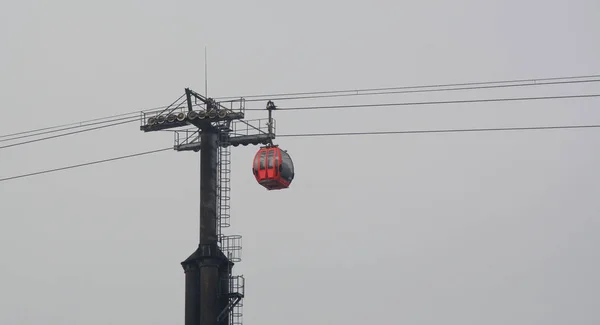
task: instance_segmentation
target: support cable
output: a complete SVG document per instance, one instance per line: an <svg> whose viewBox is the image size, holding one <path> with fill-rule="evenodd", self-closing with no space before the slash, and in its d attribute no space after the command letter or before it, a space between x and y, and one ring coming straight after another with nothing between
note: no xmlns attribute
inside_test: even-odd
<svg viewBox="0 0 600 325"><path fill-rule="evenodd" d="M374 95L391 94L396 90L403 91L413 89L421 89L417 92L424 92L466 90L482 89L481 85L487 88L521 87L532 86L565 84L595 82L600 82L600 79L588 80L573 80L580 79L600 78L600 74L595 75L591 75L527 79L519 79L499 81L493 81L443 84L425 85L364 89L303 92L240 96L219 97L215 99L229 99L250 98L245 101L287 100L319 98L330 95L341 96ZM149 113L164 112L181 98L180 96L173 104L144 110L140 110L77 122L52 126L8 134L0 135L0 139L10 137L42 131L55 132L59 131L48 131L54 129L68 127L76 128L83 127L82 123L96 122L102 120L108 120L107 123L114 121L115 118L133 115L139 116L140 113ZM462 87L460 88L454 88L446 89L449 87ZM278 96L287 96L280 98L273 98ZM526 83L524 84L513 84L515 83ZM514 83L507 85L501 84ZM556 81L558 80L567 80L565 81ZM265 99L256 99L263 97Z"/></svg>
<svg viewBox="0 0 600 325"><path fill-rule="evenodd" d="M600 74L596 74L592 75L573 76L561 77L536 78L522 79L518 79L494 81L469 82L426 85L403 86L393 87L387 87L364 89L334 90L306 92L299 92L281 93L273 94L253 95L239 96L249 100L257 98L266 98L260 100L266 100L278 96L287 96L318 95L342 93L377 91L406 90L409 89L434 88L449 87L475 86L504 84L511 83L527 83L527 85L534 85L538 84L542 81L571 80L576 79L581 79L600 78ZM223 99L221 100L240 98L235 96L229 96L227 97L219 97L214 99ZM561 83L569 83L567 82L558 82Z"/></svg>
<svg viewBox="0 0 600 325"><path fill-rule="evenodd" d="M517 131L540 130L575 129L585 129L600 128L600 124L590 124L588 125L572 125L517 127L481 128L449 129L427 130L384 131L358 132L317 133L311 133L289 134L280 135L277 137L316 137L339 136L355 136L378 135L418 134L425 133L449 133L478 132ZM138 156L151 154L173 149L172 147L160 149L106 159L100 160L74 165L31 173L8 177L0 178L0 182L42 174L97 164L134 157Z"/></svg>
<svg viewBox="0 0 600 325"><path fill-rule="evenodd" d="M140 111L134 111L132 112L119 114L103 117L86 120L83 121L64 124L35 129L13 133L8 134L0 135L0 139L3 138L43 131L66 127L75 128L87 126L81 124L85 123L94 122L104 120L109 120L99 123L106 123L118 120L121 120L118 118L134 114L139 115L135 118L139 118ZM149 113L158 112L169 106L163 106L146 110L141 112ZM59 130L55 131L48 131L42 134L61 131ZM125 118L134 118L132 116Z"/></svg>
<svg viewBox="0 0 600 325"><path fill-rule="evenodd" d="M316 95L299 96L279 97L274 97L255 99L245 99L246 102L251 102L266 101L268 100L275 101L294 100L307 99L334 98L353 96L365 96L384 95L399 94L420 93L439 92L452 91L475 90L505 88L526 87L551 85L568 84L587 83L600 82L600 79L593 79L591 80L561 81L555 82L536 82L521 84L492 85L482 86L473 86L461 87L449 86L441 88L433 86L429 86L430 89L398 90L383 90L379 91L373 90L356 90L351 92ZM421 88L429 87L424 85L423 87L406 87L406 89Z"/></svg>
<svg viewBox="0 0 600 325"><path fill-rule="evenodd" d="M570 99L579 98L589 98L600 97L600 94L582 94L580 95L569 95L551 96L529 97L496 98L486 98L466 100L429 101L413 102L382 103L372 104L339 105L319 106L311 106L289 107L278 108L278 111L305 110L337 109L356 108L401 106L431 105L446 104L455 104L493 102L525 101L538 100ZM264 109L246 109L249 110L259 110L264 111Z"/></svg>
<svg viewBox="0 0 600 325"><path fill-rule="evenodd" d="M581 94L579 95L545 96L535 97L520 97L498 98L486 98L466 100L434 101L407 102L387 103L364 104L346 105L314 106L286 107L278 108L278 111L315 110L336 109L359 108L387 107L398 106L438 105L447 104L460 104L473 103L496 102L528 101L539 100L573 99L580 98L593 98L600 97L600 94ZM0 147L2 149L26 144L65 136L114 126L133 122L137 119L132 119L121 122L85 129L42 138L33 140L25 141ZM255 129L257 128L242 120L241 121ZM264 111L264 109L246 109L249 110L257 110ZM166 130L164 131L175 132L172 130Z"/></svg>
<svg viewBox="0 0 600 325"><path fill-rule="evenodd" d="M409 134L445 133L476 132L507 131L519 131L542 130L567 129L600 128L600 124L595 124L591 125L581 125L559 126L545 126L523 127L510 127L488 128L477 128L455 129L418 130L394 131L380 131L358 132L311 133L299 134L288 134L278 135L278 137L314 137L337 136L348 136L371 135L386 135Z"/></svg>
<svg viewBox="0 0 600 325"><path fill-rule="evenodd" d="M137 120L137 117L122 117L106 121L96 122L85 124L81 124L85 122L79 123L75 126L66 127L54 130L44 131L36 133L30 134L21 135L10 138L4 139L0 139L0 142L4 142L16 140L40 135L48 134L62 131L66 131L83 127L101 124L107 123L115 121L129 120L133 119Z"/></svg>
<svg viewBox="0 0 600 325"><path fill-rule="evenodd" d="M25 141L8 145L0 146L0 149L4 149L6 148L13 147L30 143L32 143L66 136L90 131L109 127L125 124L137 121L138 120L126 120L128 121L124 121L95 127L76 131L61 134L32 140Z"/></svg>
<svg viewBox="0 0 600 325"><path fill-rule="evenodd" d="M0 178L0 182L21 178L60 171L65 170L86 166L103 163L119 160L140 156L145 155L156 153L168 150L172 150L172 146L168 148L166 148L137 153L128 155L99 160L68 166L36 172L14 176L2 178Z"/></svg>

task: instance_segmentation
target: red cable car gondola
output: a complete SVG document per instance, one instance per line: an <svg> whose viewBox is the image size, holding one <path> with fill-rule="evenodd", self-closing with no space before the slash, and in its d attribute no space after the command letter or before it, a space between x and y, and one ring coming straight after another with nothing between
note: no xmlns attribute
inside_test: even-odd
<svg viewBox="0 0 600 325"><path fill-rule="evenodd" d="M257 182L268 190L275 190L288 188L294 177L294 168L292 160L288 153L276 146L271 146L261 147L254 157L252 170Z"/></svg>

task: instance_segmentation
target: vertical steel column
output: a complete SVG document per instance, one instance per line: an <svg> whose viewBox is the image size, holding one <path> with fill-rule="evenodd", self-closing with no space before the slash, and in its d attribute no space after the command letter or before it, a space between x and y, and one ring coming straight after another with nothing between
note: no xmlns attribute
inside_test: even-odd
<svg viewBox="0 0 600 325"><path fill-rule="evenodd" d="M200 217L200 246L210 245L217 247L217 160L218 138L218 131L212 128L208 127L202 130L201 138L201 171L200 198L201 202Z"/></svg>
<svg viewBox="0 0 600 325"><path fill-rule="evenodd" d="M201 162L200 171L201 175L200 194L201 205L200 212L200 243L198 249L185 261L181 263L186 274L185 313L185 325L217 325L217 317L221 310L219 300L219 267L223 262L224 257L217 246L217 164L218 130L208 126L202 129L201 140Z"/></svg>
<svg viewBox="0 0 600 325"><path fill-rule="evenodd" d="M205 258L200 274L201 286L200 325L217 325L217 317L220 311L218 301L219 271L219 261L218 257L219 249L217 245L217 160L218 138L218 131L210 127L208 127L202 130L201 141L201 176L200 197L201 201L200 218L200 245L204 253Z"/></svg>
<svg viewBox="0 0 600 325"><path fill-rule="evenodd" d="M200 253L201 255L200 246L188 259L181 263L181 264L184 269L185 275L185 325L200 325L200 306L202 301L201 292L201 270L200 266L201 260Z"/></svg>

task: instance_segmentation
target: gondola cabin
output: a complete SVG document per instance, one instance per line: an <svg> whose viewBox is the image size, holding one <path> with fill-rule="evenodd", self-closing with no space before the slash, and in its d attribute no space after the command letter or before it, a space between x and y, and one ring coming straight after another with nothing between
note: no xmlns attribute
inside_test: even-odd
<svg viewBox="0 0 600 325"><path fill-rule="evenodd" d="M252 171L258 183L268 190L276 190L288 188L294 177L294 168L292 160L288 153L277 146L269 146L263 147L255 154Z"/></svg>

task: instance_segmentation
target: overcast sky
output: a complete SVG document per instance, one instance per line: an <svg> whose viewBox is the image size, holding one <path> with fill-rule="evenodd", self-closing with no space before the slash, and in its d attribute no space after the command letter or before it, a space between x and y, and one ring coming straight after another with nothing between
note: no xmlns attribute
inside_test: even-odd
<svg viewBox="0 0 600 325"><path fill-rule="evenodd" d="M251 160L258 147L233 148L231 234L243 234L243 260L233 269L247 278L244 325L359 324L555 325L600 323L600 198L600 129L569 130L310 138L281 138L277 141L294 159L297 175L290 189L271 193L257 185L251 173ZM204 91L204 46L208 47L208 96L235 96L285 92L351 89L594 74L600 73L600 2L596 0L550 1L207 1L0 1L0 135L160 106L179 98L185 87ZM0 324L162 325L184 323L184 273L179 263L193 252L198 242L199 153L167 152L0 183ZM278 134L600 123L599 99L541 101L312 111L276 112ZM0 178L170 146L173 135L163 132L144 134L136 123L0 150ZM316 105L600 93L600 84L562 86L275 102L281 107ZM262 112L247 112L247 118L266 117ZM247 108L264 108L260 102L248 104Z"/></svg>

